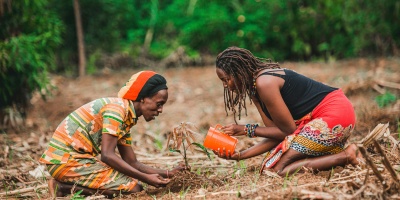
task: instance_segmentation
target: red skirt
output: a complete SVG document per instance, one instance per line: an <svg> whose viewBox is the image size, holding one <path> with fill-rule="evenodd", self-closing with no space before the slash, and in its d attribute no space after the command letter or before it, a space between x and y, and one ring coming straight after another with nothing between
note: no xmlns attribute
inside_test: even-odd
<svg viewBox="0 0 400 200"><path fill-rule="evenodd" d="M295 121L297 128L292 134L288 136L278 145L273 149L267 153L262 163L261 172L266 168L272 168L286 151L291 148L299 152L313 157L339 153L344 150L344 146L348 138L351 134L355 125L355 113L352 104L340 89L339 89L332 92L325 97L313 111L300 119Z"/></svg>

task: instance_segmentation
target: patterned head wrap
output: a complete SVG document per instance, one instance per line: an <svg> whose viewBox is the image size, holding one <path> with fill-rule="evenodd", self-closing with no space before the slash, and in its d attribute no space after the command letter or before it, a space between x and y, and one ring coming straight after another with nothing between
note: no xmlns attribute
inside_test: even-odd
<svg viewBox="0 0 400 200"><path fill-rule="evenodd" d="M162 76L152 71L140 71L132 76L128 82L122 87L118 93L118 97L135 101L138 101L144 98L152 95L161 90L166 89L168 88L166 84L166 79Z"/></svg>

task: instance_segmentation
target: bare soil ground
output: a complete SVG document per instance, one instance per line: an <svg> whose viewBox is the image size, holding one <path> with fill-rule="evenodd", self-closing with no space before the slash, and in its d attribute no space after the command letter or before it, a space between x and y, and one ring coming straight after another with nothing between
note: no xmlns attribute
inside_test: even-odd
<svg viewBox="0 0 400 200"><path fill-rule="evenodd" d="M259 175L258 171L263 155L239 162L220 159L214 156L210 161L201 151L188 155L192 171L177 175L166 188L147 187L144 191L133 195L123 195L116 198L123 199L242 199L400 199L399 175L400 169L399 143L400 133L399 122L400 114L400 100L382 108L378 108L375 98L382 93L387 92L400 96L400 59L361 59L328 63L283 63L281 67L291 69L329 85L342 88L354 105L357 116L357 124L353 135L349 138L349 142L358 142L365 137L380 123L389 123L390 136L396 140L389 140L387 135L378 140L389 162L385 163L375 147L369 145L367 152L377 170L373 171L371 165L338 167L328 172L313 173L309 172L300 173L282 178L273 173ZM45 176L37 179L33 176L40 166L37 161L43 152L55 128L64 117L79 106L99 97L115 96L120 88L137 69L121 69L116 71L106 71L79 79L74 79L53 75L52 82L55 87L45 102L38 95L31 99L32 106L24 125L17 128L9 129L0 135L0 179L2 183L0 190L0 199L26 198L31 199L49 199ZM202 67L154 69L166 77L169 88L169 99L162 114L154 121L147 123L141 118L132 131L133 143L132 147L142 162L155 167L169 169L183 161L182 156L177 153L168 152L166 146L167 134L181 122L192 122L199 128L198 132L202 135L198 142L205 136L209 127L219 124L234 123L232 113L227 116L224 108L222 84L216 76L214 66ZM248 105L247 115L240 120L239 124L262 122L256 110L252 105ZM260 139L239 138L238 150L243 150L258 142ZM76 199L80 195L75 191L68 197L60 199ZM104 199L100 194L89 197L91 199ZM395 175L390 173L390 167L394 170Z"/></svg>

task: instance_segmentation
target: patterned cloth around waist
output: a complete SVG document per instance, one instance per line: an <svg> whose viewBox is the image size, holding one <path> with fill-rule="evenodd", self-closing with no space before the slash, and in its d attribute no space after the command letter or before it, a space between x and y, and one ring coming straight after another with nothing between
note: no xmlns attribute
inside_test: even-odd
<svg viewBox="0 0 400 200"><path fill-rule="evenodd" d="M77 185L92 189L111 190L116 190L124 192L129 192L135 187L138 182L139 181L131 177L125 175L115 170L104 163L100 161L93 157L92 159L79 159L71 160L65 164L47 164L47 168L51 176L57 180L64 183Z"/></svg>
<svg viewBox="0 0 400 200"><path fill-rule="evenodd" d="M354 128L355 122L355 115L354 110L350 102L341 90L336 90L325 97L323 101L310 113L299 120L296 121L297 128L294 133L286 137L282 142L269 152L266 155L262 163L261 172L266 168L272 168L286 151L291 148L299 152L311 156L319 156L338 153L342 151L347 140Z"/></svg>

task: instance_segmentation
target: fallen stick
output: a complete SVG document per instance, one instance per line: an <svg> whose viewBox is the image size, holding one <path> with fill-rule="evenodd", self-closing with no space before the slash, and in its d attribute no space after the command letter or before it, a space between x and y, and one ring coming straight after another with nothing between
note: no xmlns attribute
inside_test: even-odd
<svg viewBox="0 0 400 200"><path fill-rule="evenodd" d="M4 159L7 160L9 152L9 148L11 148L7 145L6 144L4 151Z"/></svg>
<svg viewBox="0 0 400 200"><path fill-rule="evenodd" d="M384 189L387 189L388 187L383 177L378 170L376 166L369 156L368 156L366 151L364 147L360 146L358 147L360 151L364 157L366 161L366 163L370 166L373 171L384 187Z"/></svg>
<svg viewBox="0 0 400 200"><path fill-rule="evenodd" d="M367 136L362 139L360 143L365 147L367 147L372 143L374 139L379 139L383 136L389 131L389 135L390 133L390 132L388 128L389 127L389 123L385 123L387 124L378 124Z"/></svg>
<svg viewBox="0 0 400 200"><path fill-rule="evenodd" d="M356 174L343 177L335 178L336 179L331 179L330 182L333 181L337 181L350 178L356 177L362 175L368 171L366 170L362 170L364 171L360 171L360 172Z"/></svg>
<svg viewBox="0 0 400 200"><path fill-rule="evenodd" d="M400 89L400 84L398 83L386 81L378 80L375 82L379 85L386 87L388 87L396 89Z"/></svg>
<svg viewBox="0 0 400 200"><path fill-rule="evenodd" d="M100 196L90 196L85 198L85 200L93 200L99 199L103 199L107 198L103 195L98 195Z"/></svg>
<svg viewBox="0 0 400 200"><path fill-rule="evenodd" d="M372 88L376 90L378 93L383 94L387 91L386 90L382 88L377 84L374 84Z"/></svg>
<svg viewBox="0 0 400 200"><path fill-rule="evenodd" d="M356 177L364 174L368 170L363 170L365 171L361 171L361 172L354 175L347 176L334 179L331 179L329 182L325 181L316 182L302 185L298 185L297 187L306 187L310 186L323 184L328 183L335 183L337 181L350 178Z"/></svg>
<svg viewBox="0 0 400 200"><path fill-rule="evenodd" d="M303 189L299 191L301 192L300 193L304 195L302 198L306 197L308 199L333 199L334 197L334 196L330 194L325 192L321 192L313 191Z"/></svg>
<svg viewBox="0 0 400 200"><path fill-rule="evenodd" d="M253 193L257 191L254 189L251 190L247 190L233 191L227 191L213 192L208 194L211 194L213 196L221 194L237 194L239 193L243 195L244 197L244 194L249 193ZM260 188L267 188L265 187L270 186L274 184L266 183L268 184L265 184L257 187ZM206 194L200 194L202 195L197 195L193 197L195 198L205 198L206 196Z"/></svg>
<svg viewBox="0 0 400 200"><path fill-rule="evenodd" d="M362 184L366 185L367 183L367 182L369 175L369 169L368 167L367 171L364 181L364 183Z"/></svg>
<svg viewBox="0 0 400 200"><path fill-rule="evenodd" d="M355 199L357 195L361 194L367 187L369 185L364 185L359 189L352 195L351 199Z"/></svg>
<svg viewBox="0 0 400 200"><path fill-rule="evenodd" d="M214 192L210 194L213 196L223 194L239 194L244 192L242 191L223 191L219 192Z"/></svg>
<svg viewBox="0 0 400 200"><path fill-rule="evenodd" d="M397 184L399 184L399 180L395 171L391 165L388 159L387 158L387 157L379 144L376 140L374 140L374 144L378 151L381 155L383 157L382 161L383 163L390 173L392 177Z"/></svg>
<svg viewBox="0 0 400 200"><path fill-rule="evenodd" d="M0 193L0 196L6 196L10 195L19 194L35 191L38 189L45 188L49 187L48 186L47 184L42 184L44 185L41 185L33 187L25 188L12 191Z"/></svg>

